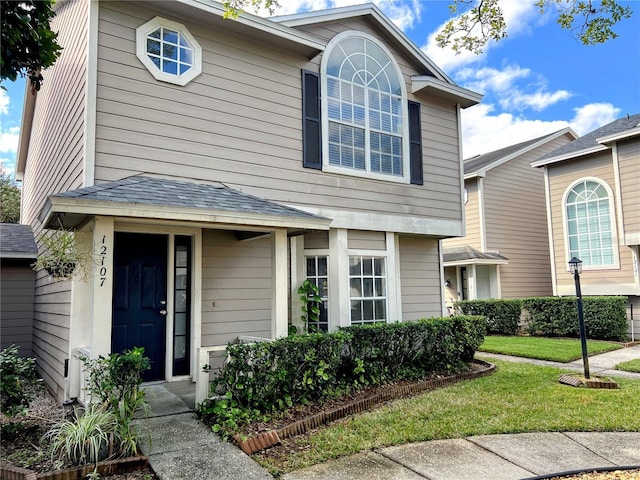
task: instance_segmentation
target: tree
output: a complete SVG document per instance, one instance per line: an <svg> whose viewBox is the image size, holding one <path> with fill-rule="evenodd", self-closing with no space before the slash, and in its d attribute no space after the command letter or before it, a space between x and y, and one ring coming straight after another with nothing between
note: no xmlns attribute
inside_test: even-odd
<svg viewBox="0 0 640 480"><path fill-rule="evenodd" d="M457 53L466 50L479 54L490 40L499 41L507 36L506 30L507 26L500 3L515 0L452 0L449 7L452 17L436 37L438 46L443 47L449 46ZM539 9L541 14L554 9L557 13L557 22L561 28L568 30L585 45L603 43L618 36L612 28L622 20L630 18L633 12L630 7L620 5L617 0L532 0ZM225 17L235 17L247 7L251 6L256 12L262 5L272 13L275 8L279 6L277 0L228 0L223 3L226 10Z"/></svg>
<svg viewBox="0 0 640 480"><path fill-rule="evenodd" d="M12 179L10 174L4 172L0 172L0 222L5 223L18 223L20 218L20 200L21 194L20 190Z"/></svg>
<svg viewBox="0 0 640 480"><path fill-rule="evenodd" d="M52 9L52 0L1 0L1 23L0 28L1 60L0 82L7 80L14 81L20 76L29 78L32 86L35 90L39 90L43 79L41 71L53 65L63 48L57 43L57 34L50 29L50 22L55 14Z"/></svg>
<svg viewBox="0 0 640 480"><path fill-rule="evenodd" d="M456 17L449 20L436 38L439 47L449 46L457 53L466 50L479 54L490 40L499 41L507 36L506 25L500 2L509 0L453 0L449 7L451 15ZM561 28L569 30L571 34L585 45L603 43L618 36L613 30L615 24L632 16L631 7L618 4L616 0L602 0L598 2L591 0L536 0L535 5L539 10L541 15L553 9L557 11L557 23Z"/></svg>

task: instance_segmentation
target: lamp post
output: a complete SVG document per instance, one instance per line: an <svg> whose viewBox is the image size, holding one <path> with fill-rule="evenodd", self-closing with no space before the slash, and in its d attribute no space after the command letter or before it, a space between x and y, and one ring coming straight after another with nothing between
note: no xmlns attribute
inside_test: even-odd
<svg viewBox="0 0 640 480"><path fill-rule="evenodd" d="M577 303L579 325L584 373L586 379L590 378L586 336L586 332L584 320L581 289L580 280L580 274L582 271L582 261L574 256L569 262L570 272L574 275Z"/></svg>

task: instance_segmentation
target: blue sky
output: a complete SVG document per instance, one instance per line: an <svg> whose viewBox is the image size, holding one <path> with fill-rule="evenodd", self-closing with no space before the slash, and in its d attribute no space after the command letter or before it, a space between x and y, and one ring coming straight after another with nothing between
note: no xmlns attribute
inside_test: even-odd
<svg viewBox="0 0 640 480"><path fill-rule="evenodd" d="M634 16L617 27L619 38L594 46L584 46L558 27L552 14L541 16L533 5L536 0L504 0L502 4L507 22L508 37L498 43L491 43L480 56L465 53L459 56L435 46L434 36L449 16L447 0L375 0L376 5L419 47L458 84L484 94L483 103L463 111L463 146L465 158L552 132L568 126L581 135L624 115L640 113L640 1L620 1L634 10ZM13 83L5 82L6 92L0 90L0 159L4 171L14 172L24 88L24 81ZM279 0L282 6L274 13L287 14L366 2L354 0Z"/></svg>

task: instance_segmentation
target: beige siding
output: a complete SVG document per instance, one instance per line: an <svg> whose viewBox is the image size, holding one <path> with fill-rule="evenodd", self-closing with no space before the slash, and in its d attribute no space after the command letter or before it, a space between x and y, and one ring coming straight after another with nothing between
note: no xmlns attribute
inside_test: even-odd
<svg viewBox="0 0 640 480"><path fill-rule="evenodd" d="M203 48L203 73L184 88L156 81L135 57L135 28L150 19L155 13L135 5L103 1L100 8L96 156L96 183L141 173L150 173L203 182L220 181L232 187L273 200L292 204L418 216L458 221L461 216L459 204L457 120L455 106L422 97L423 141L425 160L425 187L327 173L302 167L301 68L314 68L306 59L253 42L249 38L230 37L223 31L189 23L189 28ZM404 59L399 59L406 78L415 73Z"/></svg>
<svg viewBox="0 0 640 480"><path fill-rule="evenodd" d="M400 278L402 290L401 299L403 321L442 315L441 281L440 277L438 240L419 236L404 236L399 236L399 250Z"/></svg>
<svg viewBox="0 0 640 480"><path fill-rule="evenodd" d="M487 250L499 252L509 258L509 264L500 267L501 287L502 298L516 298L553 295L551 274L544 180L544 171L529 166L531 162L570 142L574 138L565 135L530 151L489 171L484 181L485 216L486 222Z"/></svg>
<svg viewBox="0 0 640 480"><path fill-rule="evenodd" d="M78 0L59 3L52 25L53 30L58 32L58 41L64 48L55 65L43 72L44 81L36 99L34 120L25 170L22 194L22 222L32 224L36 236L41 229L38 217L47 197L52 194L81 187L83 182L84 112L85 107L87 30L88 1ZM50 389L61 401L63 394L64 359L68 358L70 280L52 283L46 273L40 271L36 281L33 332L33 352L37 359L39 370Z"/></svg>
<svg viewBox="0 0 640 480"><path fill-rule="evenodd" d="M474 178L465 181L465 187L467 191L467 201L465 207L465 217L466 233L465 237L447 239L443 241L444 248L468 245L480 250L482 245L481 240L480 211L478 183L478 179Z"/></svg>
<svg viewBox="0 0 640 480"><path fill-rule="evenodd" d="M376 232L353 230L348 230L348 249L375 250L386 250L386 236L385 232Z"/></svg>
<svg viewBox="0 0 640 480"><path fill-rule="evenodd" d="M629 296L626 304L627 306L626 310L627 314L628 326L628 331L627 331L629 338L632 338L636 342L640 340L640 296Z"/></svg>
<svg viewBox="0 0 640 480"><path fill-rule="evenodd" d="M248 241L238 241L232 232L205 230L203 234L202 295L202 346L224 345L242 335L246 335L267 338L271 338L271 299L272 295L271 238L266 238Z"/></svg>
<svg viewBox="0 0 640 480"><path fill-rule="evenodd" d="M1 328L0 333L1 349L5 349L13 344L18 345L20 356L32 356L33 303L34 297L34 286L35 274L29 265L29 261L22 261L18 262L3 259L1 268L0 295L0 320Z"/></svg>
<svg viewBox="0 0 640 480"><path fill-rule="evenodd" d="M316 232L308 233L304 235L304 249L329 249L329 236L328 231L320 231Z"/></svg>
<svg viewBox="0 0 640 480"><path fill-rule="evenodd" d="M625 234L633 234L640 237L640 140L636 140L628 142L624 142L618 145L619 170L622 208L624 223L624 230Z"/></svg>
<svg viewBox="0 0 640 480"><path fill-rule="evenodd" d="M568 254L565 243L565 234L563 222L563 198L568 187L572 185L579 179L587 177L594 177L606 182L613 192L614 197L617 193L615 188L614 173L611 152L607 151L576 160L549 165L549 171L552 223L558 293L571 293L573 289L573 278L568 272ZM585 270L581 276L584 295L592 295L618 288L617 294L630 294L628 286L635 284L632 267L631 249L627 247L619 247L620 268ZM614 198L611 198L612 222L617 225L617 209Z"/></svg>

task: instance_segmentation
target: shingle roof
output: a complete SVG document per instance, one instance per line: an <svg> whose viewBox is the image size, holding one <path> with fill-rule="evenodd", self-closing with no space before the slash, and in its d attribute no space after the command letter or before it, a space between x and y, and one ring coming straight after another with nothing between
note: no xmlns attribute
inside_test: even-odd
<svg viewBox="0 0 640 480"><path fill-rule="evenodd" d="M35 259L38 252L31 226L30 225L16 224L0 223L0 256L4 258L18 258Z"/></svg>
<svg viewBox="0 0 640 480"><path fill-rule="evenodd" d="M464 246L460 247L451 247L443 249L443 263L466 261L471 260L487 260L506 261L508 258L498 253L492 252L481 252L470 246Z"/></svg>
<svg viewBox="0 0 640 480"><path fill-rule="evenodd" d="M640 122L640 114L636 114L631 116L621 118L603 126L565 145L551 152L537 160L536 163L542 162L547 159L566 156L596 147L600 146L596 139L603 137L616 134L639 126Z"/></svg>
<svg viewBox="0 0 640 480"><path fill-rule="evenodd" d="M76 190L59 193L51 196L55 198L72 198L88 200L151 205L194 208L220 211L239 212L312 219L322 218L315 215L241 192L224 186L211 185L142 176L133 176Z"/></svg>
<svg viewBox="0 0 640 480"><path fill-rule="evenodd" d="M497 150L469 158L464 161L464 172L465 176L472 175L477 173L493 163L501 159L518 153L519 151L524 150L534 144L559 133L560 132L554 132L549 134L529 140L513 145L508 146Z"/></svg>

